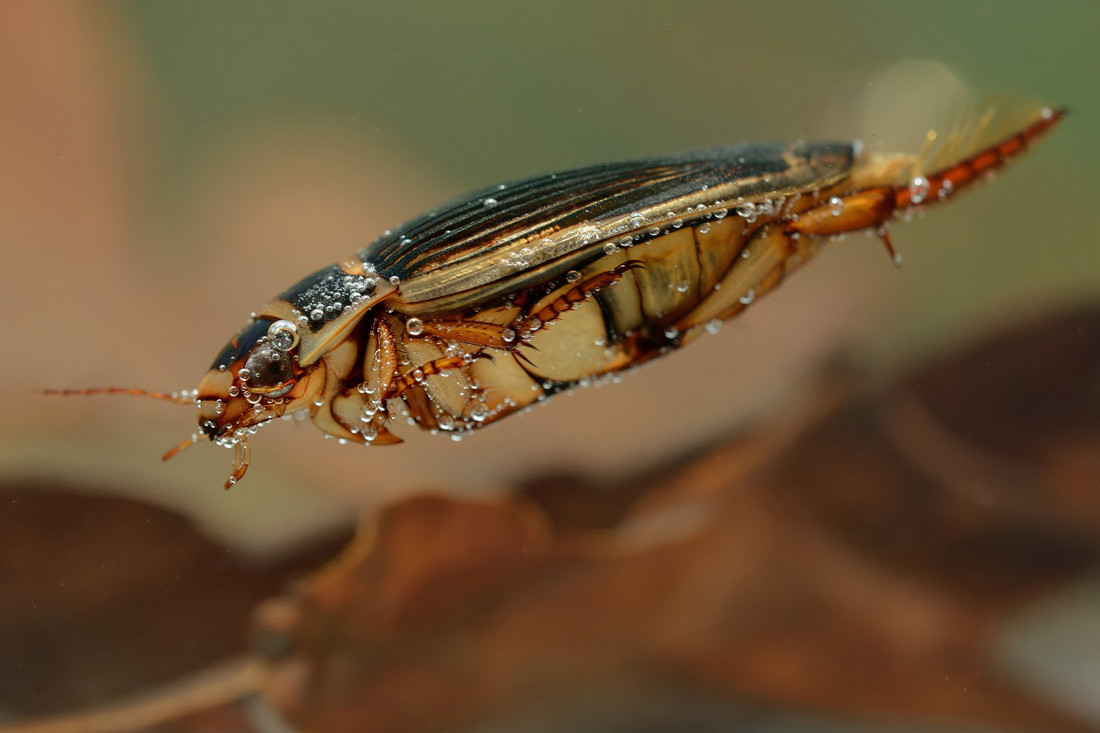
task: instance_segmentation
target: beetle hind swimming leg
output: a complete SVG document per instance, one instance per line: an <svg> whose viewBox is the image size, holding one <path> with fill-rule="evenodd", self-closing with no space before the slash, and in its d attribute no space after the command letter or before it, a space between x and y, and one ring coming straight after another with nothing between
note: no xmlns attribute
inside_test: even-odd
<svg viewBox="0 0 1100 733"><path fill-rule="evenodd" d="M991 122L999 117L988 113L981 118L970 136L957 135L930 158L939 167L931 173L914 175L922 166L923 156L895 156L886 158L869 154L859 162L850 177L832 189L822 192L822 203L786 221L784 231L786 235L826 237L866 229L880 229L896 215L945 201L959 191L972 186L1023 153L1030 144L1050 131L1067 113L1063 110L1032 110L1027 125L1015 127L1013 133L995 138L1004 123ZM880 231L880 236L897 262L890 239ZM968 139L964 149L957 140ZM1005 119L1015 119L1016 115L1004 115Z"/></svg>

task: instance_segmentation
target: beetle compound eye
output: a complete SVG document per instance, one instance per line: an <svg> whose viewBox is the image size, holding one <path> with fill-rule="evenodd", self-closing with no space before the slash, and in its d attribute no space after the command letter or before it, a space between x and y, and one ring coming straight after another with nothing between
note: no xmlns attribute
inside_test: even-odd
<svg viewBox="0 0 1100 733"><path fill-rule="evenodd" d="M278 348L270 341L258 345L252 349L239 376L246 384L247 388L251 391L263 394L271 394L293 381L293 372L292 357L289 352Z"/></svg>
<svg viewBox="0 0 1100 733"><path fill-rule="evenodd" d="M280 320L271 324L268 330L268 335L270 342L275 349L285 352L289 351L299 344L300 337L297 325L290 321L284 320Z"/></svg>

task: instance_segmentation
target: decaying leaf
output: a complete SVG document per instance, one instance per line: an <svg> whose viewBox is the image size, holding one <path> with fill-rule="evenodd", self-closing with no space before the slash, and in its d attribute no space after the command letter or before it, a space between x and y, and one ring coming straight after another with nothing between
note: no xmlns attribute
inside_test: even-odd
<svg viewBox="0 0 1100 733"><path fill-rule="evenodd" d="M212 678L162 695L160 713L112 726L89 716L35 731L204 730L402 731L467 730L508 719L508 730L533 730L523 720L545 720L578 699L641 707L655 695L670 693L686 707L701 699L921 725L962 721L1008 731L1083 732L1097 727L1032 694L998 671L990 657L997 630L1028 602L1095 567L1100 556L1100 314L1093 312L1037 325L921 370L892 388L853 396L850 388L824 388L815 410L804 404L795 419L782 420L621 484L602 485L567 476L543 477L509 498L476 502L431 495L405 499L364 520L356 539L334 560L258 611L252 658L223 679L225 696L202 697ZM171 709L163 700L199 701Z"/></svg>

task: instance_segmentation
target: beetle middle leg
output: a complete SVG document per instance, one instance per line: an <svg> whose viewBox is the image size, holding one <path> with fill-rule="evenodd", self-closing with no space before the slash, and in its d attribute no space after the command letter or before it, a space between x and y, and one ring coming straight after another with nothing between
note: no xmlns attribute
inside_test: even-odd
<svg viewBox="0 0 1100 733"><path fill-rule="evenodd" d="M643 263L637 260L629 260L607 271L596 274L564 290L551 300L535 310L524 308L507 324L462 319L425 321L418 325L419 333L482 348L491 348L511 352L519 356L518 349L522 346L530 346L530 341L536 333L556 323L564 315L601 291L616 285L630 270L644 267Z"/></svg>
<svg viewBox="0 0 1100 733"><path fill-rule="evenodd" d="M479 359L486 358L491 359L491 355L480 352L476 352L468 355L442 357L423 364L410 372L398 378L391 383L384 396L386 400L399 397L415 386L422 383L427 377L467 367Z"/></svg>

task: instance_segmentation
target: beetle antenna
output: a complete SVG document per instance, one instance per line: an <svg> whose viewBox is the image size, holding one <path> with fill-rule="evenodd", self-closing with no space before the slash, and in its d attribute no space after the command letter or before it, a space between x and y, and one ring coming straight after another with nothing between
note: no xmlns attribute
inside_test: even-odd
<svg viewBox="0 0 1100 733"><path fill-rule="evenodd" d="M59 389L45 389L42 394L62 396L81 396L111 394L119 394L135 396L142 396L185 405L191 405L195 404L195 399L188 391L170 393L132 388L106 387L107 388Z"/></svg>

